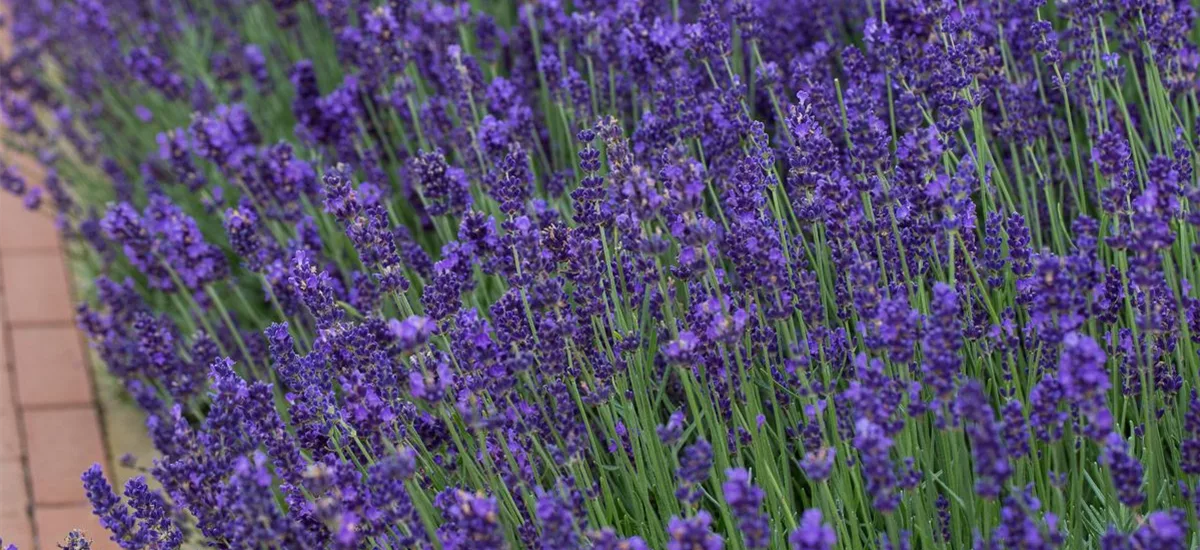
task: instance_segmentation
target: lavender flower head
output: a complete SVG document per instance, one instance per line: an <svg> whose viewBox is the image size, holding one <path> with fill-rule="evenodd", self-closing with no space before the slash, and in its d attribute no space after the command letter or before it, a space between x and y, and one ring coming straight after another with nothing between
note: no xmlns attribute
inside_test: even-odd
<svg viewBox="0 0 1200 550"><path fill-rule="evenodd" d="M725 547L723 539L711 531L712 517L708 512L701 510L694 516L690 518L673 517L667 527L669 538L666 548L670 550L721 550Z"/></svg>
<svg viewBox="0 0 1200 550"><path fill-rule="evenodd" d="M508 547L498 520L498 510L495 498L454 489L448 489L439 495L435 504L446 514L447 522L438 529L438 536L443 546L449 550L499 550Z"/></svg>
<svg viewBox="0 0 1200 550"><path fill-rule="evenodd" d="M725 499L738 522L738 526L743 535L743 539L747 548L766 548L770 543L770 530L768 517L762 513L761 508L765 494L762 489L754 485L750 481L749 472L741 468L728 470L726 474L727 480L722 486Z"/></svg>
<svg viewBox="0 0 1200 550"><path fill-rule="evenodd" d="M835 547L837 539L835 530L828 524L823 522L822 514L820 509L812 508L804 512L799 526L792 532L788 539L792 550L831 550Z"/></svg>

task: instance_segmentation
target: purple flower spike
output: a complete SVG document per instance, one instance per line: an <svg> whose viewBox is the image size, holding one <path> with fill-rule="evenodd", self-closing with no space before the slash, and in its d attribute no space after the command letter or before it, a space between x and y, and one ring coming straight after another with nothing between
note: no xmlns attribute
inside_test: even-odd
<svg viewBox="0 0 1200 550"><path fill-rule="evenodd" d="M749 472L741 468L727 471L727 480L722 486L725 499L737 521L747 548L756 549L766 548L770 543L770 524L769 519L761 510L762 503L765 496L764 491L750 482Z"/></svg>
<svg viewBox="0 0 1200 550"><path fill-rule="evenodd" d="M788 539L792 550L832 550L837 542L836 531L828 524L823 522L821 509L812 508L805 511L801 519L800 526L792 532Z"/></svg>
<svg viewBox="0 0 1200 550"><path fill-rule="evenodd" d="M690 518L672 517L667 528L669 539L666 550L723 550L724 542L722 538L711 531L712 517L708 512L701 510L694 516Z"/></svg>
<svg viewBox="0 0 1200 550"><path fill-rule="evenodd" d="M388 322L388 329L393 337L397 339L402 349L406 350L412 350L427 342L437 327L429 318L420 316L412 316L402 321L393 319Z"/></svg>

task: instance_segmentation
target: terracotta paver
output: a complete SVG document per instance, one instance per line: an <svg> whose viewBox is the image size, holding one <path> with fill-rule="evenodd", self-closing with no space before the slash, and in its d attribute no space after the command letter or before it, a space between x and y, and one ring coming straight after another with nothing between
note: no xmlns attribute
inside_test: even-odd
<svg viewBox="0 0 1200 550"><path fill-rule="evenodd" d="M15 415L11 414L7 415L0 414L0 460L20 459L23 452L22 444L19 433L18 420Z"/></svg>
<svg viewBox="0 0 1200 550"><path fill-rule="evenodd" d="M40 215L29 213L15 196L5 194L0 199L0 250L25 251L57 250L59 246L58 234L52 219L44 214ZM32 185L34 182L26 170L22 170L28 183Z"/></svg>
<svg viewBox="0 0 1200 550"><path fill-rule="evenodd" d="M14 368L18 400L23 407L39 407L61 405L86 405L93 401L91 384L85 362L83 348L77 332L73 327L60 326L56 327L16 327L12 329L13 346L12 361Z"/></svg>
<svg viewBox="0 0 1200 550"><path fill-rule="evenodd" d="M29 462L29 471L35 504L65 504L82 502L84 496L80 479L80 475L93 464L106 462L103 444L99 432L96 411L91 406L71 409L38 409L24 411L24 420Z"/></svg>
<svg viewBox="0 0 1200 550"><path fill-rule="evenodd" d="M5 289L7 321L14 326L55 323L68 324L74 320L73 301L67 286L68 281L63 260L57 250L21 252L12 252L0 249L0 269L3 273L3 284Z"/></svg>
<svg viewBox="0 0 1200 550"><path fill-rule="evenodd" d="M7 357L6 353L8 353L1 342L0 345L0 376L0 408L0 412L6 412L11 408L16 412L17 402L17 393L12 388L12 377L10 376L10 369L8 361L2 358ZM0 342L4 340L5 332L4 327L0 327Z"/></svg>
<svg viewBox="0 0 1200 550"><path fill-rule="evenodd" d="M110 533L102 528L97 518L93 515L91 507L85 503L65 506L39 506L34 513L41 548L48 550L57 548L57 544L63 542L70 530L80 530L92 542L91 549L96 550L117 550L118 546L109 539Z"/></svg>
<svg viewBox="0 0 1200 550"><path fill-rule="evenodd" d="M19 459L22 454L22 446L20 437L15 394L15 389L10 381L12 377L11 371L6 366L0 369L0 460Z"/></svg>
<svg viewBox="0 0 1200 550"><path fill-rule="evenodd" d="M8 358L8 348L3 341L8 340L8 331L4 324L4 315L0 314L0 375L5 375L0 377L0 413L8 410L4 407L17 407L16 392L12 386L12 380L10 375L12 360ZM4 304L0 303L0 311L4 311Z"/></svg>
<svg viewBox="0 0 1200 550"><path fill-rule="evenodd" d="M101 463L107 473L113 471L104 442L89 355L74 324L74 300L62 245L45 201L42 212L28 212L19 198L0 191L0 535L5 545L14 544L22 550L56 550L71 529L83 529L94 542L92 549L116 549L92 513L79 476L94 463ZM41 186L45 175L35 159L5 148L5 129L0 122L0 162L17 169L30 187ZM7 27L0 27L0 59L10 51ZM0 1L0 14L8 12L13 3Z"/></svg>
<svg viewBox="0 0 1200 550"><path fill-rule="evenodd" d="M7 368L11 365L11 357L8 352L8 338L3 326L0 326L0 370ZM4 311L6 311L6 300L2 284L2 277L0 277L0 324L3 324L5 318Z"/></svg>
<svg viewBox="0 0 1200 550"><path fill-rule="evenodd" d="M25 469L22 461L17 458L0 460L0 490L4 496L0 500L0 517L21 516L28 515L29 500L26 491Z"/></svg>
<svg viewBox="0 0 1200 550"><path fill-rule="evenodd" d="M17 516L0 516L0 535L6 547L11 544L16 546L20 550L34 548L33 541L33 534L31 521L27 515L21 515Z"/></svg>

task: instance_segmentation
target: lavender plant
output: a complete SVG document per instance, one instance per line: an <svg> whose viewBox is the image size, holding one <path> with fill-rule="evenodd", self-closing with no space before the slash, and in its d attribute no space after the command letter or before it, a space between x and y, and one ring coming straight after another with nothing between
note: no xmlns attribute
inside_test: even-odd
<svg viewBox="0 0 1200 550"><path fill-rule="evenodd" d="M1197 547L1200 494L1200 302L1196 290L1200 190L1194 169L1200 116L1196 11L1188 1L788 0L450 2L45 0L16 10L8 24L16 45L0 66L0 111L14 146L35 153L48 170L42 183L3 167L0 184L58 222L77 265L95 281L77 315L97 354L144 410L158 455L142 467L163 489L135 477L118 495L97 467L82 476L96 513L122 549L177 548L190 541L218 548L657 549L1071 548L1158 549ZM67 547L88 546L76 532Z"/></svg>

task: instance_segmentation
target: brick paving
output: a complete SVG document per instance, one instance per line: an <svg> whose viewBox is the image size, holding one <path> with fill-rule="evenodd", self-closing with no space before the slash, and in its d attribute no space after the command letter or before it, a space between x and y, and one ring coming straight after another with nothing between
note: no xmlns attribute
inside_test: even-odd
<svg viewBox="0 0 1200 550"><path fill-rule="evenodd" d="M110 471L92 378L82 337L74 326L71 288L61 248L45 215L25 211L13 196L5 194L0 195L0 539L21 549L53 550L71 528L83 529L98 549L115 548L90 512L80 481L81 472L97 461ZM29 163L21 163L28 182L39 181ZM4 160L11 163L11 153Z"/></svg>
<svg viewBox="0 0 1200 550"><path fill-rule="evenodd" d="M22 550L54 550L73 528L79 528L93 541L92 549L116 549L92 513L78 476L96 461L112 473L104 442L100 408L83 340L74 325L74 300L60 240L49 215L26 212L18 198L0 191L0 539ZM0 160L22 172L30 185L41 184L42 172L28 156L17 155L0 144ZM0 56L12 52L7 26L0 30ZM0 0L0 13L9 22L14 2ZM0 124L0 138L4 137L5 128Z"/></svg>
<svg viewBox="0 0 1200 550"><path fill-rule="evenodd" d="M60 240L48 215L27 212L17 198L0 191L0 539L23 550L54 550L72 528L78 528L94 541L93 549L116 549L92 513L78 478L85 468L99 461L110 472L95 392L82 338L74 326L73 300ZM29 157L18 155L0 145L0 160L19 169L32 186L40 183L42 172ZM12 52L7 26L0 30L0 56ZM0 1L0 14L8 20L15 2ZM0 139L6 130L0 125Z"/></svg>
<svg viewBox="0 0 1200 550"><path fill-rule="evenodd" d="M93 549L116 549L91 512L79 479L82 471L97 461L111 472L111 463L106 455L100 413L85 345L74 324L74 301L62 246L49 215L29 212L11 195L0 191L0 539L23 550L54 550L71 529L82 529L93 542ZM42 174L33 160L4 150L0 143L0 160L19 169L31 185L39 184ZM0 29L0 55L10 51L6 29ZM0 1L0 15L13 4Z"/></svg>
<svg viewBox="0 0 1200 550"><path fill-rule="evenodd" d="M96 550L117 550L90 510L79 476L94 463L100 463L118 492L128 479L143 472L121 465L111 458L128 452L147 464L157 456L145 428L145 415L93 355L74 323L75 288L83 289L89 282L73 279L51 215L28 212L17 198L0 190L0 540L24 550L56 550L71 529L82 529ZM0 123L0 162L17 168L31 186L39 186L44 176L35 160L5 149L4 127ZM0 59L12 51L7 27L0 24ZM21 2L0 0L0 19L11 21L10 10Z"/></svg>

